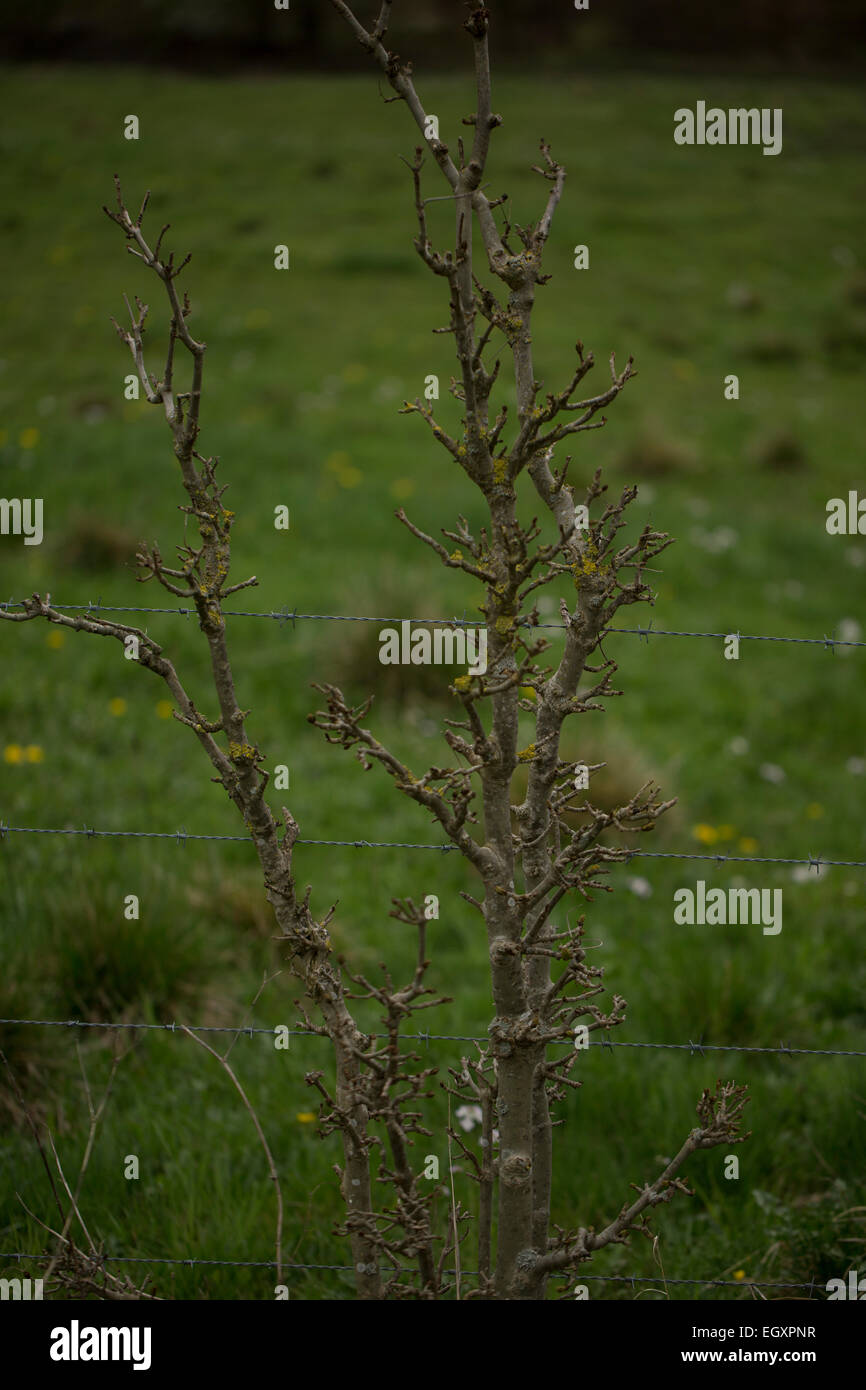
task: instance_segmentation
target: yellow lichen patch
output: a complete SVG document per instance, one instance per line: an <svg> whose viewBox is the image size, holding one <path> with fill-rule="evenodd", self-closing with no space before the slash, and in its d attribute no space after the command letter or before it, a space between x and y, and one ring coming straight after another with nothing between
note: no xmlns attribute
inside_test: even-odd
<svg viewBox="0 0 866 1390"><path fill-rule="evenodd" d="M505 483L507 479L507 464L503 455L494 461L493 468L493 473L494 481L499 484Z"/></svg>
<svg viewBox="0 0 866 1390"><path fill-rule="evenodd" d="M527 746L525 749L518 751L517 756L518 761L522 763L528 763L534 760L536 753L536 746L534 743Z"/></svg>
<svg viewBox="0 0 866 1390"><path fill-rule="evenodd" d="M588 576L598 571L598 566L594 560L588 556L581 561L577 561L571 567L574 578L575 587L579 588L581 576Z"/></svg>
<svg viewBox="0 0 866 1390"><path fill-rule="evenodd" d="M453 683L454 688L460 691L467 691L470 687L471 681L471 677L467 675L456 677Z"/></svg>
<svg viewBox="0 0 866 1390"><path fill-rule="evenodd" d="M257 751L254 746L230 741L229 744L229 753L232 760L240 762L252 762L255 760Z"/></svg>

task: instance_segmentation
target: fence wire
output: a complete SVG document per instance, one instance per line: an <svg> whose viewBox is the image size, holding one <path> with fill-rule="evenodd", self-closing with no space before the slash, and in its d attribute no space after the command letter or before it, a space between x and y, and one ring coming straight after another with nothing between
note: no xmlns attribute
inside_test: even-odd
<svg viewBox="0 0 866 1390"><path fill-rule="evenodd" d="M582 1283L595 1282L630 1284L633 1288L640 1284L686 1286L808 1290L813 1294L820 1286L813 1277L809 1282L714 1278L710 1279L674 1278L662 1276L612 1275L585 1274L578 1270L569 1272L553 1271L549 1277ZM192 1257L132 1257L101 1254L87 1257L96 1265L112 1263L163 1265L189 1267L276 1268L276 1260L251 1261ZM283 1271L323 1271L347 1273L355 1273L354 1265L319 1264L294 1262L282 1264ZM0 1252L0 1259L33 1262L49 1258L46 1254L31 1254L24 1252ZM410 1266L397 1267L383 1264L379 1272L385 1275L416 1274L417 1270ZM459 1277L479 1277L479 1271L460 1268ZM447 1270L442 1274L456 1278L457 1271Z"/></svg>
<svg viewBox="0 0 866 1390"><path fill-rule="evenodd" d="M181 848L189 841L208 841L252 844L251 835L233 835L190 833L182 827L175 831L98 830L92 827L27 827L11 826L0 820L0 844L9 834L21 834L83 836L87 838L145 838L174 840ZM818 872L826 867L866 868L866 860L860 861L809 855L805 858L689 852L657 852L630 848L621 862L628 863L634 858L713 862L719 865L731 863L755 864L759 863L803 866ZM404 842L373 842L365 840L299 839L294 843L307 846L327 846L374 849L401 849L430 851L440 853L460 852L457 845Z"/></svg>
<svg viewBox="0 0 866 1390"><path fill-rule="evenodd" d="M294 627L298 620L399 624L405 621L419 626L428 625L459 627L478 627L484 625L477 620L462 618L377 617L366 615L348 615L301 613L286 606L279 610L261 611L223 609L223 616L230 617L275 620L281 626L290 621ZM832 650L836 647L865 648L866 641L837 640L825 634L821 637L803 638L770 635L655 629L652 622L646 627L639 626L635 628L610 627L603 629L602 637L612 634L635 635L648 642L650 636L725 639L733 634L741 641L773 642L786 644L817 645ZM99 600L85 604L51 604L59 612L81 611L91 615L102 613L127 613L181 616L187 618L195 613L195 608L183 608L103 605ZM565 624L534 622L527 618L517 620L517 626L553 630L565 630ZM24 609L24 603L10 599L0 604L1 610Z"/></svg>
<svg viewBox="0 0 866 1390"><path fill-rule="evenodd" d="M0 1025L157 1031L175 1032L186 1028L195 1033L224 1033L249 1036L264 1035L274 1037L278 1029L284 1037L326 1037L307 1029L284 1029L285 1025L267 1027L248 1025L195 1025L191 1024L117 1021L110 1022L73 1019L59 1020L0 1018ZM587 1041L587 1046L611 1050L621 1048L688 1051L692 1055L704 1056L707 1052L731 1052L790 1056L797 1055L866 1057L866 1050L792 1047L782 1041L777 1046L704 1043L703 1039L681 1043L618 1041L605 1038ZM442 1035L434 1033L421 1032L401 1035L402 1040L429 1043L435 1041L489 1043L489 1035ZM574 1047L572 1039L552 1040L551 1045ZM385 1035L372 1031L363 1035L373 1040Z"/></svg>

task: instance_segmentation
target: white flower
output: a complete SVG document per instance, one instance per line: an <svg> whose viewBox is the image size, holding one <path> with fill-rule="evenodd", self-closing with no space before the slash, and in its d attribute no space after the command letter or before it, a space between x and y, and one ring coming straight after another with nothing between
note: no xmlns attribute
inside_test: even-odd
<svg viewBox="0 0 866 1390"><path fill-rule="evenodd" d="M379 402L386 402L395 399L399 396L403 384L401 380L395 377L387 377L381 381L374 394L373 399Z"/></svg>
<svg viewBox="0 0 866 1390"><path fill-rule="evenodd" d="M859 757L850 757L846 763L846 770L853 775L863 775L866 771L866 759Z"/></svg>
<svg viewBox="0 0 866 1390"><path fill-rule="evenodd" d="M759 770L760 776L769 782L776 784L780 784L786 780L786 774L783 768L775 764L769 763L765 763L760 766Z"/></svg>
<svg viewBox="0 0 866 1390"><path fill-rule="evenodd" d="M738 533L732 528L725 526L721 526L714 532L710 534L711 545L708 547L717 553L721 553L735 545L738 539Z"/></svg>
<svg viewBox="0 0 866 1390"><path fill-rule="evenodd" d="M647 898L651 896L653 891L651 885L647 879L642 877L633 877L627 881L629 889L637 896L641 898Z"/></svg>
<svg viewBox="0 0 866 1390"><path fill-rule="evenodd" d="M473 1130L476 1124L480 1124L483 1119L483 1112L479 1105L472 1104L459 1106L455 1113L459 1125L465 1132L469 1132Z"/></svg>
<svg viewBox="0 0 866 1390"><path fill-rule="evenodd" d="M737 736L729 742L728 747L729 752L737 756L745 755L749 750L749 744L747 739L741 736Z"/></svg>
<svg viewBox="0 0 866 1390"><path fill-rule="evenodd" d="M854 643L859 642L862 638L862 630L859 622L851 618L847 618L840 621L838 625L838 638L839 642ZM852 655L854 649L850 646L841 646L837 655L846 656Z"/></svg>
<svg viewBox="0 0 866 1390"><path fill-rule="evenodd" d="M816 881L824 877L828 871L827 865L820 864L817 868L812 866L802 865L795 866L792 870L791 877L794 882L801 883Z"/></svg>
<svg viewBox="0 0 866 1390"><path fill-rule="evenodd" d="M738 541L738 533L728 526L721 526L713 531L705 531L701 528L690 528L690 538L694 544L711 553L720 554L731 548Z"/></svg>

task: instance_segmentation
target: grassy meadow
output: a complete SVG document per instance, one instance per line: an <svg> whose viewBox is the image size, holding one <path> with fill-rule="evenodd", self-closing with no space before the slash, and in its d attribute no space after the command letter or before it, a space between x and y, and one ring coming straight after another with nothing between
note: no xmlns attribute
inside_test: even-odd
<svg viewBox="0 0 866 1390"><path fill-rule="evenodd" d="M399 505L427 533L482 519L480 502L420 421L397 413L437 373L441 424L459 430L459 407L446 390L453 366L443 285L417 259L409 159L417 141L406 110L383 104L360 57L357 78L205 79L125 69L8 69L0 221L5 278L0 350L0 495L44 498L44 543L0 536L0 599L48 591L55 602L174 607L164 591L136 584L133 554L142 540L171 557L184 532L183 496L164 418L123 391L132 363L110 324L134 293L150 302L151 369L161 371L166 314L151 280L102 212L117 171L131 206L152 190L145 228L185 255L194 333L208 341L200 449L217 456L235 514L233 578L258 577L228 608L384 617L475 615L480 595L393 519ZM503 75L496 84L489 192L507 193L516 224L538 217L547 188L532 170L542 135L568 170L534 318L536 373L552 391L568 381L578 338L597 356L587 387L605 384L611 350L638 369L600 431L576 440L570 478L639 484L631 531L649 520L677 539L657 563L655 609L623 609L618 626L861 641L866 540L826 534L826 500L866 486L862 452L866 311L862 178L866 116L855 86L719 74L702 77ZM647 1240L603 1252L587 1274L653 1276L653 1285L589 1283L592 1298L747 1298L749 1280L825 1281L864 1261L866 1059L593 1048L579 1066L584 1086L559 1108L555 1219L564 1225L604 1222L683 1142L702 1089L730 1076L752 1089L738 1181L725 1180L722 1148L695 1156L684 1174L694 1191L656 1214L657 1256ZM598 792L613 800L652 776L678 803L643 849L866 861L864 649L741 641L739 661L724 660L721 637L610 636L623 698L568 731L568 755L606 764ZM8 834L0 842L0 1016L272 1026L297 1020L287 970L256 991L282 965L251 848L240 844ZM866 1050L865 871L635 859L587 909L588 940L630 1012L613 1040ZM172 719L162 685L109 642L33 624L0 624L0 818L7 826L244 834L190 733ZM273 1255L274 1195L252 1125L221 1068L184 1034L130 1036L80 1196L86 1224L109 1255L266 1261ZM229 619L239 694L269 765L290 767L289 803L306 839L442 842L438 830L383 777L327 743L305 719L320 700L310 682L335 681L356 699L376 693L370 725L418 770L446 757L440 721L460 715L441 672L381 667L376 623ZM415 943L388 914L392 896L439 895L429 982L457 1001L425 1018L432 1034L483 1035L491 1016L484 931L460 894L475 885L457 854L308 846L294 860L319 912L339 902L331 934L356 970L410 969ZM329 1067L325 1040L294 1037L287 1052L262 1033L237 1039L230 1056L270 1139L286 1197L286 1260L311 1266L343 1265L334 1135L321 1137L306 1072ZM71 1181L87 1139L87 1105L75 1044L95 1092L112 1061L107 1035L2 1023L0 1041L31 1112L48 1123ZM0 1082L0 1250L40 1252L57 1212L8 1074ZM676 147L672 113L696 103L784 108L784 149ZM696 882L784 889L784 928L675 926L673 893ZM152 1288L165 1298L273 1298L269 1268L152 1266ZM212 710L205 643L191 618L141 614L205 712ZM446 138L471 106L470 71L426 81L418 58L418 83ZM352 1299L351 1274L317 1269L289 1273L290 1297ZM431 1104L429 1151L447 1167L445 1093ZM472 1044L430 1041L428 1056L446 1072ZM428 205L436 245L452 237L449 202ZM665 1279L740 1279L745 1288L688 1287ZM475 1188L458 1170L456 1193L471 1208ZM122 138L126 114L139 116L140 139ZM274 269L275 245L290 247L290 270ZM590 269L573 268L575 245L590 247ZM290 531L274 530L276 506L290 507ZM127 895L140 897L140 920L123 918ZM445 192L429 160L425 194ZM724 399L727 375L739 376L739 400ZM123 1177L128 1154L139 1156L139 1180ZM515 401L504 360L500 400Z"/></svg>

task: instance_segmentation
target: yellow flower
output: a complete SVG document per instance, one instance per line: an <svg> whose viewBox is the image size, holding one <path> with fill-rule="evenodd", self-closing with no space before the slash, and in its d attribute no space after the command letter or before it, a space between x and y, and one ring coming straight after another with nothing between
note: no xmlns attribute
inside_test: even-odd
<svg viewBox="0 0 866 1390"><path fill-rule="evenodd" d="M21 431L19 435L19 446L24 449L28 450L34 448L38 442L40 437L39 430L34 427L28 427Z"/></svg>
<svg viewBox="0 0 866 1390"><path fill-rule="evenodd" d="M733 1274L734 1279L739 1281L746 1278L746 1274L744 1270L736 1270Z"/></svg>
<svg viewBox="0 0 866 1390"><path fill-rule="evenodd" d="M360 470L351 464L350 456L346 451L340 450L332 453L325 461L324 467L329 472L334 474L341 487L352 488L356 486L362 481L363 475Z"/></svg>
<svg viewBox="0 0 866 1390"><path fill-rule="evenodd" d="M109 709L111 714L115 717L119 717L125 714L127 708L127 704L126 700L120 697L115 697L109 701Z"/></svg>
<svg viewBox="0 0 866 1390"><path fill-rule="evenodd" d="M399 500L406 499L412 495L415 489L415 485L412 480L405 478L400 478L393 481L390 485L389 491L393 497Z"/></svg>
<svg viewBox="0 0 866 1390"><path fill-rule="evenodd" d="M739 838L739 847L745 854L754 853L758 847L758 841L752 837L747 836Z"/></svg>
<svg viewBox="0 0 866 1390"><path fill-rule="evenodd" d="M705 845L710 845L715 843L719 839L719 834L715 828L707 824L701 823L693 827L693 836Z"/></svg>
<svg viewBox="0 0 866 1390"><path fill-rule="evenodd" d="M44 751L41 746L35 745L29 745L23 750L26 760L32 763L40 763L44 761Z"/></svg>
<svg viewBox="0 0 866 1390"><path fill-rule="evenodd" d="M296 1120L301 1123L304 1124L314 1123L317 1118L315 1112L298 1112L296 1115Z"/></svg>
<svg viewBox="0 0 866 1390"><path fill-rule="evenodd" d="M16 764L21 762L23 758L23 751L19 745L15 744L9 744L4 749L4 761L9 764Z"/></svg>
<svg viewBox="0 0 866 1390"><path fill-rule="evenodd" d="M173 707L171 701L164 699L157 702L156 709L157 715L162 719L168 719L172 717Z"/></svg>
<svg viewBox="0 0 866 1390"><path fill-rule="evenodd" d="M806 808L806 814L809 819L818 819L824 816L824 807L819 803L810 803Z"/></svg>
<svg viewBox="0 0 866 1390"><path fill-rule="evenodd" d="M62 647L65 641L65 635L61 630L54 628L46 635L46 644L52 649L56 650Z"/></svg>

